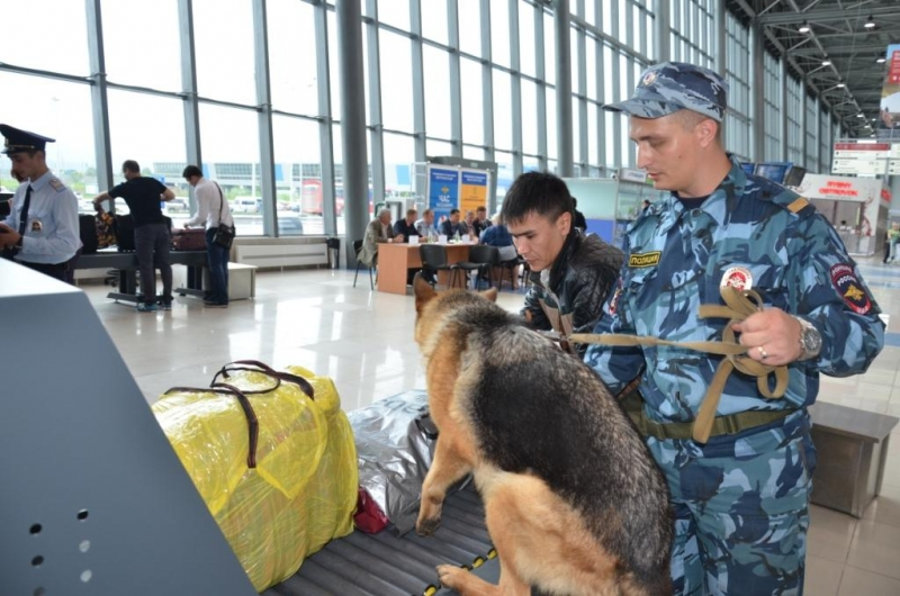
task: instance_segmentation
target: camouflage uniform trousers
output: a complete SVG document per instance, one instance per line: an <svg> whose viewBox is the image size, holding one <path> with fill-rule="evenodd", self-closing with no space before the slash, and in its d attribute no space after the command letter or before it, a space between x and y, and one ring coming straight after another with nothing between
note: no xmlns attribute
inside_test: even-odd
<svg viewBox="0 0 900 596"><path fill-rule="evenodd" d="M705 446L686 440L646 438L650 451L662 469L669 486L675 519L671 572L676 595L771 595L802 594L805 568L806 536L809 525L809 498L816 459L807 411L803 409L777 423L732 436L714 437Z"/></svg>

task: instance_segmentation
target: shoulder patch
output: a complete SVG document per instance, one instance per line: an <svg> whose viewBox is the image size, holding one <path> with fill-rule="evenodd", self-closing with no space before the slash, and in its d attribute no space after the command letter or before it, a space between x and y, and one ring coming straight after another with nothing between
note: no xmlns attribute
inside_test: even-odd
<svg viewBox="0 0 900 596"><path fill-rule="evenodd" d="M65 185L57 178L51 178L48 183L52 188L58 192L65 190Z"/></svg>
<svg viewBox="0 0 900 596"><path fill-rule="evenodd" d="M872 308L872 302L865 289L856 276L853 269L849 264L843 263L839 263L831 267L830 272L831 279L835 289L850 309L859 314L868 314Z"/></svg>
<svg viewBox="0 0 900 596"><path fill-rule="evenodd" d="M652 251L654 252L642 253L634 253L629 256L628 266L634 268L650 267L658 264L661 256L661 251Z"/></svg>

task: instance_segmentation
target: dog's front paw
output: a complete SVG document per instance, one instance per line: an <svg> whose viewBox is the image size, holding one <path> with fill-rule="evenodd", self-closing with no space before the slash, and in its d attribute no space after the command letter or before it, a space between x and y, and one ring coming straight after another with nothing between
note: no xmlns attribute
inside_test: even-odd
<svg viewBox="0 0 900 596"><path fill-rule="evenodd" d="M437 530L440 525L441 517L439 516L431 518L425 518L420 516L416 524L416 530L417 534L424 536L432 535Z"/></svg>
<svg viewBox="0 0 900 596"><path fill-rule="evenodd" d="M454 589L458 589L461 585L465 583L465 575L469 573L469 571L463 568L448 564L444 564L436 567L440 581L442 586Z"/></svg>

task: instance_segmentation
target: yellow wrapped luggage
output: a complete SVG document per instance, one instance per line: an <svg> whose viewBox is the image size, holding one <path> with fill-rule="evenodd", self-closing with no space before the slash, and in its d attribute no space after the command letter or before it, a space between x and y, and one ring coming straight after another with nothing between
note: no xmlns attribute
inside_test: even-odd
<svg viewBox="0 0 900 596"><path fill-rule="evenodd" d="M280 373L256 361L238 361L225 366L214 378L209 389L171 388L152 407L161 426L258 592L295 574L305 557L319 550L330 540L350 533L357 499L358 480L356 454L352 431L332 381L295 365Z"/></svg>

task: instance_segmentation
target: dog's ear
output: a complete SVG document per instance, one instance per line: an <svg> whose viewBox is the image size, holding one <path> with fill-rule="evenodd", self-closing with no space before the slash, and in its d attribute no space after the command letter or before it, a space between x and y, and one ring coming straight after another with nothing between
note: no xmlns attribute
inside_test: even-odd
<svg viewBox="0 0 900 596"><path fill-rule="evenodd" d="M492 302L496 302L497 297L498 293L497 289L492 287L487 290L479 292L480 295Z"/></svg>
<svg viewBox="0 0 900 596"><path fill-rule="evenodd" d="M426 304L437 295L436 291L424 280L420 274L417 274L414 279L413 286L415 298L416 312L420 313L425 304Z"/></svg>

